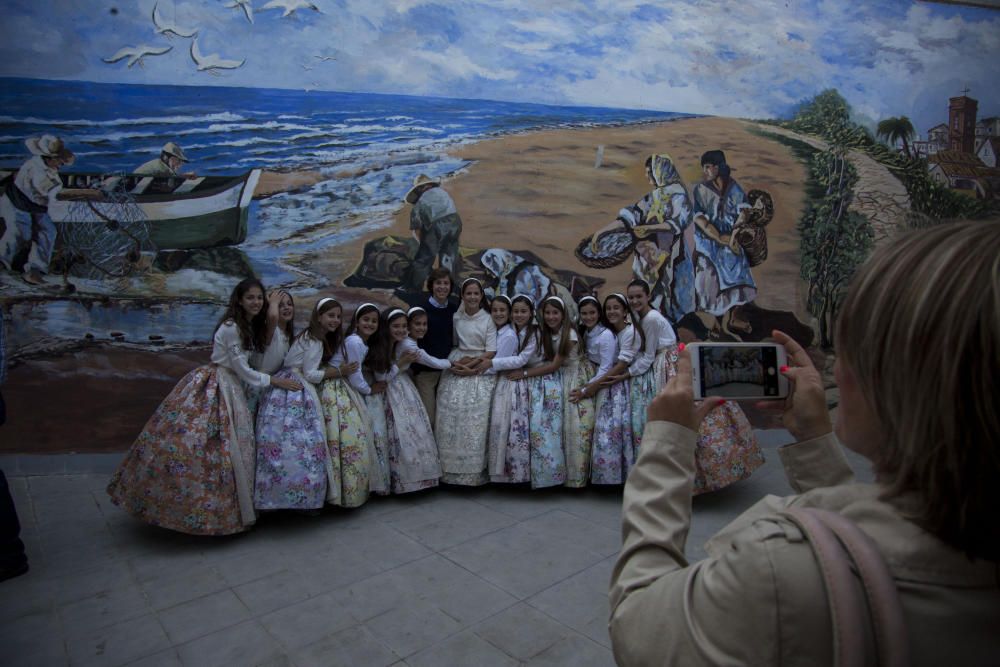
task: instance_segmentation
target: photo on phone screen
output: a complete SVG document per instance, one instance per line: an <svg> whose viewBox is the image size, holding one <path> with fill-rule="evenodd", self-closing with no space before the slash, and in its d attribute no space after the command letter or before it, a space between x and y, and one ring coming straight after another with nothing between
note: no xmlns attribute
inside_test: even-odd
<svg viewBox="0 0 1000 667"><path fill-rule="evenodd" d="M779 396L779 382L777 350L773 345L756 346L752 345L726 346L705 345L698 346L700 374L700 386L704 397L714 396L730 398L773 398Z"/></svg>

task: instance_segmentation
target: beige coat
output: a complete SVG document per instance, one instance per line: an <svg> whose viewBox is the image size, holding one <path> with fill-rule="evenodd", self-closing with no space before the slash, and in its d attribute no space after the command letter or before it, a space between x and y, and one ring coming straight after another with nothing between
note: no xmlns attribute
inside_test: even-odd
<svg viewBox="0 0 1000 667"><path fill-rule="evenodd" d="M779 449L790 484L800 495L785 497L767 496L713 537L706 545L709 558L689 566L683 555L690 522L696 433L671 422L650 422L645 430L639 458L625 485L623 515L623 547L612 577L610 632L618 665L831 665L833 657L833 635L826 593L812 549L795 526L775 513L791 505L829 509L854 521L877 544L895 579L901 596L914 665L1000 665L1000 565L983 561L973 562L903 517L912 499L880 500L878 485L855 483L840 446L833 434ZM866 617L858 623L867 630L871 623Z"/></svg>

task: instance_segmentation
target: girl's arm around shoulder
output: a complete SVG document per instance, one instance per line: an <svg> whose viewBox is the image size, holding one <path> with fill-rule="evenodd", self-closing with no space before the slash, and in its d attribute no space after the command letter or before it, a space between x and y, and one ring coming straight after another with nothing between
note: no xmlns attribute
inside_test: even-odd
<svg viewBox="0 0 1000 667"><path fill-rule="evenodd" d="M326 368L322 367L323 342L314 339L310 336L302 336L295 341L292 346L301 345L303 349L302 373L306 380L314 384L320 384L326 377Z"/></svg>
<svg viewBox="0 0 1000 667"><path fill-rule="evenodd" d="M241 338L236 323L228 319L216 332L213 338L213 346L212 361L229 369L250 386L259 387L267 387L270 383L270 375L256 371L249 365L249 351L243 349Z"/></svg>

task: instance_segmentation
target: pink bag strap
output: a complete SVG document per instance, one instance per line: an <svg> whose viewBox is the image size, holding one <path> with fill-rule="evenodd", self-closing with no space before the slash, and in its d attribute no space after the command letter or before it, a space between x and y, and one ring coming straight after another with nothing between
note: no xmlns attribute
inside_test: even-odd
<svg viewBox="0 0 1000 667"><path fill-rule="evenodd" d="M877 664L883 667L903 667L910 664L909 645L902 608L895 582L875 544L856 524L836 513L821 509L792 507L782 513L799 527L809 540L817 557L827 591L833 620L835 665L846 667ZM873 664L865 649L865 628L859 625L866 601L870 612L878 659ZM855 577L851 570L851 562L856 567L864 592L864 599L857 591Z"/></svg>

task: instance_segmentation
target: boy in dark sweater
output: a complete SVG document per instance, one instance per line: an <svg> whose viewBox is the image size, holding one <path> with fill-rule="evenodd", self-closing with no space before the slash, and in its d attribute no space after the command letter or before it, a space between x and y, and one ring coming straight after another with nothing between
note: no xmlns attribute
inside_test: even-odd
<svg viewBox="0 0 1000 667"><path fill-rule="evenodd" d="M419 342L420 347L436 358L446 359L453 348L453 317L459 306L450 299L453 282L449 270L442 268L435 268L429 275L426 282L426 288L430 294L423 305L427 313L428 325L428 332ZM414 382L428 415L431 424L435 424L437 387L442 372L419 364L413 364Z"/></svg>

